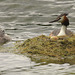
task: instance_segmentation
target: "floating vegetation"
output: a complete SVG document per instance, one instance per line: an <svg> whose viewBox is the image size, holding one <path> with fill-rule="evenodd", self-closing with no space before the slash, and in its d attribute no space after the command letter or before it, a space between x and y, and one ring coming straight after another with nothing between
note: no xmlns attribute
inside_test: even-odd
<svg viewBox="0 0 75 75"><path fill-rule="evenodd" d="M24 54L30 57L31 57L31 59L37 62L40 62L38 61L43 62L47 62L45 61L50 62L58 62L62 63L67 62L65 63L70 62L71 64L75 64L75 35L71 37L67 36L63 37L58 37L57 41L56 39L52 39L49 37L44 35L40 35L42 36L35 37L31 39L28 39L21 43L20 42L16 42L16 51L15 52L20 54Z"/></svg>

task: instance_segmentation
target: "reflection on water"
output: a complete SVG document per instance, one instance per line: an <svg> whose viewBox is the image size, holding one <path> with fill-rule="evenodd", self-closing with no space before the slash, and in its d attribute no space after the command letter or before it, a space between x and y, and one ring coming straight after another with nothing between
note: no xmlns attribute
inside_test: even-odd
<svg viewBox="0 0 75 75"><path fill-rule="evenodd" d="M52 30L56 28L60 28L61 25L58 23L49 24L49 20L50 21L55 18L56 18L56 16L64 12L68 12L69 13L70 25L71 26L67 27L73 31L75 31L75 0L63 0L65 1L61 0L0 0L0 27L6 30L4 31L11 36L10 37L14 40L21 40L31 38L42 34L46 35L50 35L49 34ZM35 63L30 60L29 58L17 55L6 53L0 53L0 75L14 75L12 74L19 75L50 75L75 75L75 65L71 65L64 63L66 64L53 64L43 65L39 65L39 63ZM37 65L39 66L36 66Z"/></svg>

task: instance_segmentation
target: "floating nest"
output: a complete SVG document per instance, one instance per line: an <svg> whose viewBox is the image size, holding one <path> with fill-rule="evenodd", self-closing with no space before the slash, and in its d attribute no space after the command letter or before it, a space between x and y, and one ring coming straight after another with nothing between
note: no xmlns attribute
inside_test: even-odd
<svg viewBox="0 0 75 75"><path fill-rule="evenodd" d="M75 64L75 35L70 37L68 36L62 37L58 37L57 41L56 39L51 39L50 37L43 35L29 39L26 40L21 43L22 42L16 42L16 53L23 54L29 56L33 61L40 62L47 62L62 63L68 63L68 62L72 64Z"/></svg>

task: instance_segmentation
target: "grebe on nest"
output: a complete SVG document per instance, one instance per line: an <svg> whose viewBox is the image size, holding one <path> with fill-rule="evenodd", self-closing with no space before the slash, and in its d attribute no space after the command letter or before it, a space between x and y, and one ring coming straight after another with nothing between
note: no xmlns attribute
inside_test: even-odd
<svg viewBox="0 0 75 75"><path fill-rule="evenodd" d="M72 33L71 31L67 29L67 27L69 24L69 20L66 16L69 14L66 13L59 15L56 19L48 23L58 22L56 21L61 22L62 26L61 29L56 29L52 32L51 32L50 36L63 36L67 35L68 36L72 36L73 35L73 31Z"/></svg>

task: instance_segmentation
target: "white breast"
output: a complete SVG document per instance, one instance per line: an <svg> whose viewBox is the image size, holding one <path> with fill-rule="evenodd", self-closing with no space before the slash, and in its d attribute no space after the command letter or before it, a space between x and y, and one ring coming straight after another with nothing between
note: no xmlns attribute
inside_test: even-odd
<svg viewBox="0 0 75 75"><path fill-rule="evenodd" d="M63 25L61 28L61 29L58 35L56 36L62 36L66 35L66 33L67 27Z"/></svg>

